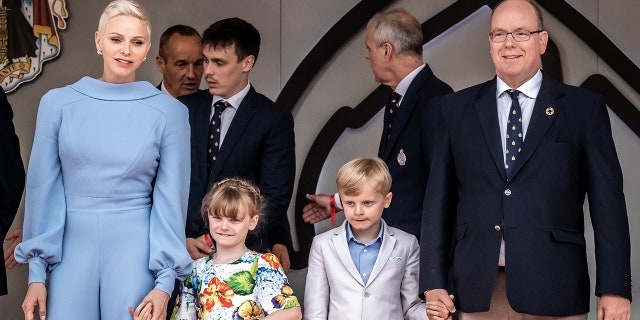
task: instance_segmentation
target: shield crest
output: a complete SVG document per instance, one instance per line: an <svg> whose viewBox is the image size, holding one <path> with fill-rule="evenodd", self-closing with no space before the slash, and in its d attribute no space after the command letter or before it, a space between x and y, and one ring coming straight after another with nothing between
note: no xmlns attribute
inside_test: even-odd
<svg viewBox="0 0 640 320"><path fill-rule="evenodd" d="M2 0L0 7L0 83L6 93L14 90L22 83L33 80L41 73L43 63L58 56L61 49L61 44L58 34L58 29L66 29L66 19L68 15L65 0Z"/></svg>

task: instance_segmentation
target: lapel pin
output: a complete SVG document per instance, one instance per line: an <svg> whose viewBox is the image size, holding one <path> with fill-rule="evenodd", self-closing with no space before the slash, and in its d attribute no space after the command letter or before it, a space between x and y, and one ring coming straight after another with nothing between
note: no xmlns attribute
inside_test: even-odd
<svg viewBox="0 0 640 320"><path fill-rule="evenodd" d="M397 159L398 163L400 166L404 166L406 163L407 158L405 154L403 149L400 149L399 154L398 152Z"/></svg>
<svg viewBox="0 0 640 320"><path fill-rule="evenodd" d="M545 111L546 115L550 116L554 114L555 111L553 107L547 107Z"/></svg>

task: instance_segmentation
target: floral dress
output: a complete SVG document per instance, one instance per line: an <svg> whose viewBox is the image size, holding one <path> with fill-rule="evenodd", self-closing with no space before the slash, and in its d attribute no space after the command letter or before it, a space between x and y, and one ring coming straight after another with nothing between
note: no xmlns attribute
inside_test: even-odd
<svg viewBox="0 0 640 320"><path fill-rule="evenodd" d="M179 297L171 319L184 320L204 319L209 320L237 320L260 319L277 310L300 306L298 301L292 290L276 256L269 253L262 254L252 251L248 251L236 261L226 264L215 264L211 255L194 261L192 274L181 285Z"/></svg>

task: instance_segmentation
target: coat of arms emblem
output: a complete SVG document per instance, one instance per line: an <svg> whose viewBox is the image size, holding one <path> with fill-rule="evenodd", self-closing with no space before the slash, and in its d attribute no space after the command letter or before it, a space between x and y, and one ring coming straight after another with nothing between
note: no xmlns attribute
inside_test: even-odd
<svg viewBox="0 0 640 320"><path fill-rule="evenodd" d="M0 0L0 84L7 93L16 89L21 83L33 80L40 74L44 62L53 59L59 55L61 46L60 40L58 36L58 29L66 29L66 19L68 15L65 0Z"/></svg>

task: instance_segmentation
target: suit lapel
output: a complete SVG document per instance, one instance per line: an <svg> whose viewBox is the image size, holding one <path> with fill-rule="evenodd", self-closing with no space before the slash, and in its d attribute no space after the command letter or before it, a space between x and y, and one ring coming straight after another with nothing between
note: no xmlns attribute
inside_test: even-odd
<svg viewBox="0 0 640 320"><path fill-rule="evenodd" d="M368 280L367 285L371 284L374 280L381 272L391 256L397 240L393 235L390 229L384 221L382 221L383 229L384 227L382 244L377 257L375 263Z"/></svg>
<svg viewBox="0 0 640 320"><path fill-rule="evenodd" d="M334 249L340 261L348 271L351 276L359 283L364 287L365 285L354 263L350 254L347 241L345 227L346 229L347 221L344 221L340 228L334 230L334 236L331 238Z"/></svg>
<svg viewBox="0 0 640 320"><path fill-rule="evenodd" d="M233 150L238 141L242 136L245 129L249 123L256 111L257 106L256 103L256 92L252 85L249 91L237 109L230 126L226 134L213 169L209 182L217 181L217 177L220 173L226 161L230 158L233 153Z"/></svg>
<svg viewBox="0 0 640 320"><path fill-rule="evenodd" d="M548 130L559 114L562 110L562 105L559 104L559 98L562 94L554 84L553 80L543 77L543 79L539 93L536 100L522 148L522 153L519 159L516 161L512 178L513 179L530 158ZM547 113L547 108L553 108L554 112L549 115Z"/></svg>
<svg viewBox="0 0 640 320"><path fill-rule="evenodd" d="M391 129L391 134L382 151L381 158L386 161L390 155L394 148L394 146L406 124L410 119L414 112L418 98L418 94L423 88L427 82L428 79L433 76L433 74L428 66L425 66L416 76L410 84L401 102L398 112L394 121L394 128ZM383 130L383 137L386 137L386 131L389 129L387 125ZM385 107L385 121L388 116L388 111Z"/></svg>
<svg viewBox="0 0 640 320"><path fill-rule="evenodd" d="M477 100L475 104L475 108L484 137L495 164L503 179L506 180L506 173L504 167L504 161L497 110L496 93L496 78L488 82L479 90Z"/></svg>

